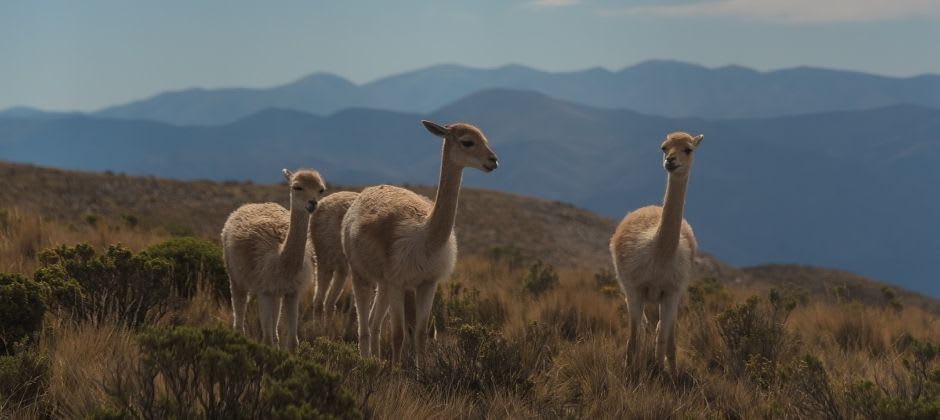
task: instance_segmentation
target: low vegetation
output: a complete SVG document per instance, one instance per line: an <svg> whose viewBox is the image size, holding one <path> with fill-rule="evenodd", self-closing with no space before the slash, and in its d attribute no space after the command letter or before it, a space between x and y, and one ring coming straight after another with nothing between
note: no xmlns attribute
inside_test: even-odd
<svg viewBox="0 0 940 420"><path fill-rule="evenodd" d="M878 286L860 289L836 276L815 278L826 287L807 287L815 279L808 268L767 267L741 271L701 270L680 309L677 375L666 375L653 368L651 339L642 344L640 362L625 366L626 303L605 260L573 266L522 242L484 245L484 228L470 236L481 243L463 250L453 277L439 289L433 312L433 329L426 362L418 368L395 368L378 359L360 359L350 327L348 294L339 301L340 314L328 322L314 322L309 293L302 301L301 345L296 354L287 354L234 333L215 232L201 233L202 222L190 226L129 207L124 211L100 211L91 223L82 211L68 218L10 207L0 211L0 418L585 418L936 418L940 417L940 322L930 300ZM259 337L258 316L249 314L249 336ZM776 279L772 282L752 282L755 271ZM232 184L225 188L255 189L259 186Z"/></svg>

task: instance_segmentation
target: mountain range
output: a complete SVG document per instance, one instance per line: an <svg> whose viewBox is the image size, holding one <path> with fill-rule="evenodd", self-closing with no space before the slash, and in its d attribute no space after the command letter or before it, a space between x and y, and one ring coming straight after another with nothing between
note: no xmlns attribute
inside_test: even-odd
<svg viewBox="0 0 940 420"><path fill-rule="evenodd" d="M383 78L359 86L337 75L317 73L283 85L266 88L188 89L166 93L97 111L94 116L116 119L139 119L189 125L213 125L229 123L268 108L285 108L323 115L354 107L426 114L461 98L484 89L503 88L535 91L557 98L596 107L629 109L648 114L676 117L731 118L765 117L842 110L859 110L901 104L940 107L940 76L926 75L908 78L886 77L854 72L805 67L763 72L739 66L712 68L672 61L646 61L615 72L600 68L560 73L545 72L519 65L482 69L453 65L439 65Z"/></svg>
<svg viewBox="0 0 940 420"><path fill-rule="evenodd" d="M749 265L767 262L799 263L839 267L940 297L933 261L940 257L940 225L931 219L940 212L940 198L934 191L940 177L934 169L940 161L940 110L911 105L761 118L715 119L654 116L633 111L599 108L561 100L531 91L493 89L477 92L425 114L353 108L322 116L289 109L266 109L226 124L214 126L179 126L160 122L71 115L48 118L0 116L0 158L75 169L104 170L192 179L277 181L281 167L315 166L329 182L347 184L399 183L434 184L439 166L439 141L426 133L418 121L424 117L439 121L467 120L483 128L500 158L501 168L490 175L467 170L465 184L568 202L616 219L631 209L661 201L666 177L660 162L659 144L665 134L676 129L705 134L692 174L685 213L704 250L733 265Z"/></svg>

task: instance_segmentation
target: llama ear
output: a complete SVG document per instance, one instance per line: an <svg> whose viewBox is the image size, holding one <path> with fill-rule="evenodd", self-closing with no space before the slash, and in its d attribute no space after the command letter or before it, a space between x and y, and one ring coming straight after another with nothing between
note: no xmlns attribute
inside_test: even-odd
<svg viewBox="0 0 940 420"><path fill-rule="evenodd" d="M292 172L285 168L283 170L282 168L282 173L287 181L289 182L290 181L292 176Z"/></svg>
<svg viewBox="0 0 940 420"><path fill-rule="evenodd" d="M697 148L702 141L704 137L704 135L702 134L700 134L692 138L693 143Z"/></svg>
<svg viewBox="0 0 940 420"><path fill-rule="evenodd" d="M445 137L449 133L449 129L445 127L428 120L422 120L421 122L430 133L436 136L441 137Z"/></svg>

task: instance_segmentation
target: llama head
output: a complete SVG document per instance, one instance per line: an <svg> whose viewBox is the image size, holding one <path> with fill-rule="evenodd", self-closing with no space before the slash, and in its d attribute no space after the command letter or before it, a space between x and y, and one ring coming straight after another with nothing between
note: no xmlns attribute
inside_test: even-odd
<svg viewBox="0 0 940 420"><path fill-rule="evenodd" d="M290 195L291 205L292 209L304 208L311 213L314 211L319 200L325 192L327 186L317 171L304 169L293 172L283 168L282 173L286 179L291 189Z"/></svg>
<svg viewBox="0 0 940 420"><path fill-rule="evenodd" d="M683 176L687 176L692 165L693 161L693 153L700 144L704 136L700 134L694 137L687 133L683 132L675 132L668 134L661 146L663 153L663 166L670 174Z"/></svg>
<svg viewBox="0 0 940 420"><path fill-rule="evenodd" d="M462 168L471 167L490 173L498 167L498 160L496 155L489 146L487 139L477 127L464 123L455 123L444 126L422 119L422 123L429 132L444 139L444 157Z"/></svg>

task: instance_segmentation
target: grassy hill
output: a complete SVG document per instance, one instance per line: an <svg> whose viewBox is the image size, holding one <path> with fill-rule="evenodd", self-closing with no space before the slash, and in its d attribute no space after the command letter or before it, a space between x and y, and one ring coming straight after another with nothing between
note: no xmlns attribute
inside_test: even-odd
<svg viewBox="0 0 940 420"><path fill-rule="evenodd" d="M0 418L55 418L198 417L210 409L198 404L214 389L235 390L209 399L234 413L249 406L267 413L271 403L267 396L309 404L291 410L331 410L339 416L377 418L658 418L687 417L750 418L934 418L940 414L940 323L936 301L844 272L792 265L734 268L703 254L697 261L698 273L681 308L677 338L679 370L667 375L651 364L652 340L645 339L639 363L623 364L626 340L625 303L610 273L606 244L615 222L563 203L474 189L462 192L458 221L461 255L453 277L440 288L434 311L437 335L420 370L389 368L381 360L360 360L342 318L316 319L304 296L300 353L289 356L247 341L258 336L257 313L250 306L248 339L232 332L229 302L199 288L194 295L152 300L172 282L153 273L197 279L210 274L203 265L173 265L169 271L159 271L167 263L114 248L103 258L106 246L119 241L135 252L179 235L197 235L215 242L225 215L246 201L284 201L286 186L186 181L67 171L0 162L0 304L4 354L0 352ZM36 261L40 251L55 245L89 242L100 257L74 256L68 264ZM107 304L77 307L63 273L74 273L88 301ZM155 312L133 325L115 312L140 309L148 301ZM5 338L28 324L20 320L32 320L36 330L15 346ZM31 299L49 299L45 314L30 318L38 306ZM257 360L282 360L274 371ZM29 289L29 277L50 289ZM534 263L537 258L554 266L552 270ZM218 249L210 243L204 256Z"/></svg>

